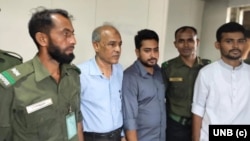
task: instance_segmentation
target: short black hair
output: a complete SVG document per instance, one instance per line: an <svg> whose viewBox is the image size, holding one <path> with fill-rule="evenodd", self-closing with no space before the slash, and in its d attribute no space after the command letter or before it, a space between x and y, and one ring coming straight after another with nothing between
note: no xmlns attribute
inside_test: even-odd
<svg viewBox="0 0 250 141"><path fill-rule="evenodd" d="M147 40L152 39L157 40L155 41L159 42L159 38L157 33L155 31L148 29L145 29L138 31L134 38L135 44L136 49L140 49L142 44L141 44L143 40Z"/></svg>
<svg viewBox="0 0 250 141"><path fill-rule="evenodd" d="M60 9L47 9L43 7L39 7L35 9L36 11L37 12L33 13L31 18L28 24L29 32L29 33L31 37L35 43L38 48L39 45L35 38L35 34L38 32L43 32L41 33L49 34L49 33L51 29L54 25L52 20L51 15L55 14L59 14L68 19L73 19L73 16L69 14L66 10Z"/></svg>
<svg viewBox="0 0 250 141"><path fill-rule="evenodd" d="M175 39L177 36L178 31L179 32L183 32L187 30L188 29L190 29L194 31L195 35L197 35L197 29L192 26L181 26L183 27L179 27L175 32Z"/></svg>
<svg viewBox="0 0 250 141"><path fill-rule="evenodd" d="M250 38L250 30L245 30L245 34L246 38Z"/></svg>
<svg viewBox="0 0 250 141"><path fill-rule="evenodd" d="M241 32L244 36L245 38L246 36L246 32L244 27L240 24L236 22L230 22L226 23L220 26L217 30L216 35L216 39L219 43L220 40L221 42L222 36L223 33L234 32Z"/></svg>

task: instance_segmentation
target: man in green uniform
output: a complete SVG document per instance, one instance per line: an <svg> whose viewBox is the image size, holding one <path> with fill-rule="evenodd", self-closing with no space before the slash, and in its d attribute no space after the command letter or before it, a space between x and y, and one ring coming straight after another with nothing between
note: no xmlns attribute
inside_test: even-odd
<svg viewBox="0 0 250 141"><path fill-rule="evenodd" d="M0 141L83 141L82 126L82 116L80 110L80 88L79 69L70 63L74 58L73 50L76 43L74 35L74 29L71 22L71 17L66 10L59 9L41 9L33 14L29 22L29 32L31 37L37 46L38 52L33 59L15 67L7 70L0 73Z"/></svg>
<svg viewBox="0 0 250 141"><path fill-rule="evenodd" d="M192 129L191 124L191 106L193 95L193 89L195 80L199 70L206 64L210 63L210 60L205 59L201 59L201 58L197 56L197 48L199 43L199 39L197 37L197 31L194 27L188 26L184 26L179 28L175 32L175 39L174 44L177 49L179 53L179 56L163 63L162 62L162 66L163 78L166 84L167 90L166 89L167 109L167 116L168 114L167 123L167 132L166 136L168 141L191 141L191 133Z"/></svg>
<svg viewBox="0 0 250 141"><path fill-rule="evenodd" d="M250 64L250 30L246 30L245 37L246 35L246 45L242 53L242 59L245 63Z"/></svg>
<svg viewBox="0 0 250 141"><path fill-rule="evenodd" d="M22 57L18 54L13 52L1 50L0 48L0 72L1 72L14 66L22 63Z"/></svg>

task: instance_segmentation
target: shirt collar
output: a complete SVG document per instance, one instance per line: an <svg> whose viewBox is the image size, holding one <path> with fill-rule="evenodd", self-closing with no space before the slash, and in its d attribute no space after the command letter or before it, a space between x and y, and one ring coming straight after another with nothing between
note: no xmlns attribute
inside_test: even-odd
<svg viewBox="0 0 250 141"><path fill-rule="evenodd" d="M193 66L193 67L197 67L202 66L204 65L201 58L197 56L195 60L195 62ZM177 66L182 67L183 66L187 66L181 58L181 56L178 56L177 59L177 64L176 62Z"/></svg>
<svg viewBox="0 0 250 141"><path fill-rule="evenodd" d="M50 73L48 71L41 62L37 54L33 59L32 61L34 69L35 77L36 81L40 81L50 76Z"/></svg>
<svg viewBox="0 0 250 141"><path fill-rule="evenodd" d="M137 67L140 73L143 77L147 77L149 73L148 73L143 65L140 60L137 59L135 62L135 64ZM154 75L156 71L160 71L160 67L157 65L156 65L152 68L154 68Z"/></svg>
<svg viewBox="0 0 250 141"><path fill-rule="evenodd" d="M91 59L90 62L91 62L90 65L89 74L92 75L102 75L102 73L100 69L97 64L95 57ZM112 74L113 72L115 70L112 70Z"/></svg>
<svg viewBox="0 0 250 141"><path fill-rule="evenodd" d="M33 59L32 61L34 69L35 77L36 81L40 81L46 78L51 76L48 70L44 66L41 62L37 54ZM73 67L69 64L64 64L60 66L61 76L61 78L66 75L70 73L69 72L68 69Z"/></svg>

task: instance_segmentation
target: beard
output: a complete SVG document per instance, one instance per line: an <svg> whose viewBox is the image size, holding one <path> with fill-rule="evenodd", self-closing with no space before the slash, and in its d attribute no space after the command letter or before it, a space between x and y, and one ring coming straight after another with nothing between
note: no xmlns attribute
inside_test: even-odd
<svg viewBox="0 0 250 141"><path fill-rule="evenodd" d="M71 62L75 57L73 53L67 54L64 53L63 50L60 50L60 47L55 45L55 43L54 45L50 39L50 41L48 51L49 55L55 60L61 64L65 63L66 64L72 63Z"/></svg>
<svg viewBox="0 0 250 141"><path fill-rule="evenodd" d="M148 59L148 60L144 61L140 59L140 61L142 64L143 65L146 67L153 67L157 64L156 63L152 64L148 63L150 62L150 60L156 60L157 63L157 59L153 58L152 59Z"/></svg>
<svg viewBox="0 0 250 141"><path fill-rule="evenodd" d="M232 49L234 50L230 50L229 53L224 55L225 58L232 60L239 60L241 57L241 55L236 56L230 55L230 52L232 52L236 50L240 52L241 54L241 50L237 49Z"/></svg>

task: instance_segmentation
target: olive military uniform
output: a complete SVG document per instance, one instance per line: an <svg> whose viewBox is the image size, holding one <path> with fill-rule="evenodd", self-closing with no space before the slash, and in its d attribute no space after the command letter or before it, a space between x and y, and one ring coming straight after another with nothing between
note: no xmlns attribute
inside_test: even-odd
<svg viewBox="0 0 250 141"><path fill-rule="evenodd" d="M207 64L208 64L212 61L206 59L202 59L198 56L194 64L191 68L185 64L182 60L180 56L177 57L163 63L162 62L162 66L163 78L166 84L167 88L166 94L167 104L167 110L168 120L170 117L170 120L174 121L179 125L188 127L188 137L191 137L191 115L192 117L191 111L191 107L193 95L193 89L195 81L196 78L200 69ZM169 128L170 125L167 125L167 128ZM171 125L174 126L175 128L175 125ZM172 132L176 133L175 131Z"/></svg>
<svg viewBox="0 0 250 141"><path fill-rule="evenodd" d="M10 68L14 66L22 63L22 57L20 55L13 52L8 51L0 50L0 72L1 72Z"/></svg>
<svg viewBox="0 0 250 141"><path fill-rule="evenodd" d="M77 67L67 64L60 65L61 74L61 78L58 84L56 82L50 75L46 68L41 63L37 55L32 60L5 71L0 74L0 118L1 116L0 125L0 141L2 141L6 139L12 141L78 141L77 132L77 122L82 121L82 116L80 110L80 81L79 77L80 71Z"/></svg>
<svg viewBox="0 0 250 141"><path fill-rule="evenodd" d="M245 63L250 64L250 58L248 58L244 60Z"/></svg>

